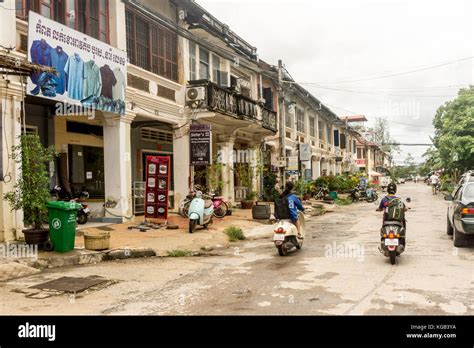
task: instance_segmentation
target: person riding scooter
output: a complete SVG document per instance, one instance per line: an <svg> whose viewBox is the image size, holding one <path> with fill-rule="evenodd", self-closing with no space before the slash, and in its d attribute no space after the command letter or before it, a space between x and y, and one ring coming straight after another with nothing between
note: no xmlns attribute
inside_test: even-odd
<svg viewBox="0 0 474 348"><path fill-rule="evenodd" d="M389 218L388 214L389 216L388 208L392 200L396 199L400 200L400 197L396 196L397 189L397 185L394 183L390 183L387 187L387 193L388 193L381 201L377 210L375 211L382 211L384 212L383 217L383 222L387 221ZM401 221L405 230L406 230L406 221L404 217L403 217L402 221ZM409 210L408 209L405 205L404 210L405 211Z"/></svg>
<svg viewBox="0 0 474 348"><path fill-rule="evenodd" d="M285 189L281 195L280 194L280 198L275 201L275 217L280 220L285 219L290 219L297 228L300 234L300 224L298 218L298 210L304 213L304 208L300 201L292 191L294 187L294 185L291 181L287 181L285 185Z"/></svg>

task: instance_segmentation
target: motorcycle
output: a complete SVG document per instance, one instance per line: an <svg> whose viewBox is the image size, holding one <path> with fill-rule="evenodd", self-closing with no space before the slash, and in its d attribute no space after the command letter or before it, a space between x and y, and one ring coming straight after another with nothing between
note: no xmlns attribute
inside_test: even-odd
<svg viewBox="0 0 474 348"><path fill-rule="evenodd" d="M313 197L317 200L323 200L328 194L329 196L329 189L326 187L322 186L322 187L317 188L317 190Z"/></svg>
<svg viewBox="0 0 474 348"><path fill-rule="evenodd" d="M391 263L393 266L396 262L396 257L401 255L404 252L406 243L406 229L404 223L397 221L390 221L386 220L388 221L384 221L380 232L381 236L381 244L379 250L384 256L389 257ZM407 198L406 201L411 202L410 198Z"/></svg>
<svg viewBox="0 0 474 348"><path fill-rule="evenodd" d="M305 236L305 218L303 213L298 212L298 219L300 222L300 234L298 231L297 226L293 224L291 220L287 219L283 220L279 220L274 227L274 232L273 241L275 245L278 250L280 256L286 256L290 250L294 248L301 249Z"/></svg>
<svg viewBox="0 0 474 348"><path fill-rule="evenodd" d="M76 222L79 224L86 224L88 220L90 214L90 210L87 204L83 201L89 198L89 193L85 190L80 193L78 197L68 200L71 202L79 203L82 207L77 211ZM58 184L50 192L54 199L59 200L67 200L68 196L70 199L71 195L70 194L66 194Z"/></svg>
<svg viewBox="0 0 474 348"><path fill-rule="evenodd" d="M79 197L72 200L70 201L73 202L78 203L82 206L81 207L77 212L77 219L76 219L78 224L86 224L88 220L88 218L90 214L90 210L87 204L86 204L82 201L89 198L89 193L86 191L82 191Z"/></svg>
<svg viewBox="0 0 474 348"><path fill-rule="evenodd" d="M362 191L359 187L355 187L351 192L350 196L353 202L363 201L370 202L368 203L374 202L378 200L378 195L375 189L371 188L368 188Z"/></svg>
<svg viewBox="0 0 474 348"><path fill-rule="evenodd" d="M229 214L229 209L228 204L224 201L223 197L217 196L214 194L210 194L209 196L213 204L214 213L213 213L216 218L222 218ZM195 191L191 191L186 197L185 199L181 201L179 209L180 215L187 218L189 209L191 202L195 196Z"/></svg>
<svg viewBox="0 0 474 348"><path fill-rule="evenodd" d="M212 201L209 196L204 195L201 191L196 191L194 196L190 204L188 209L189 227L189 233L193 233L198 225L202 226L206 228L212 223L212 219L214 215L214 206Z"/></svg>

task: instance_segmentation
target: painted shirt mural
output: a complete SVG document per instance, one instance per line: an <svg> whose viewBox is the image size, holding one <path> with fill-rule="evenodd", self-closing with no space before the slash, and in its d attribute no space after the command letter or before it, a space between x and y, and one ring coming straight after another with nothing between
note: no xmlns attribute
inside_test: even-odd
<svg viewBox="0 0 474 348"><path fill-rule="evenodd" d="M83 90L84 88L83 99L91 98L91 96L98 97L100 96L102 88L102 81L99 66L92 59L90 61L84 64L84 83Z"/></svg>
<svg viewBox="0 0 474 348"><path fill-rule="evenodd" d="M69 98L77 100L83 100L83 92L84 70L84 62L79 54L75 53L69 57L69 59L64 69L68 76L68 94Z"/></svg>
<svg viewBox="0 0 474 348"><path fill-rule="evenodd" d="M57 46L56 48L51 50L51 66L57 70L58 74L55 78L57 84L56 89L56 93L60 94L64 94L67 89L67 78L65 70L65 67L69 59L67 54L63 50L61 46Z"/></svg>
<svg viewBox="0 0 474 348"><path fill-rule="evenodd" d="M27 90L28 94L61 102L123 115L126 109L125 102L126 79L127 73L127 53L107 44L33 12L30 12L28 30L28 60L33 63L51 67L55 69L55 73L34 73L29 77Z"/></svg>

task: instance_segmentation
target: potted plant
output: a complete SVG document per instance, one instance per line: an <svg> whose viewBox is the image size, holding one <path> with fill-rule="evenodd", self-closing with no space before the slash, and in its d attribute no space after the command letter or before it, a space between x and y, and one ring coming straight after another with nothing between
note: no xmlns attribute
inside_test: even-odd
<svg viewBox="0 0 474 348"><path fill-rule="evenodd" d="M38 135L24 134L19 137L20 144L12 147L12 159L20 165L22 175L14 185L13 191L9 192L4 195L4 199L11 205L12 210L23 210L24 216L23 220L24 224L27 229L23 230L27 244L44 244L48 239L49 230L43 228L43 224L48 220L48 213L46 204L50 198L49 185L50 181L47 166L55 157L54 147L46 148L42 145Z"/></svg>
<svg viewBox="0 0 474 348"><path fill-rule="evenodd" d="M254 171L251 165L247 164L238 164L237 171L238 176L243 186L247 188L247 191L244 199L241 200L242 209L250 209L253 207L257 194L253 189L253 185Z"/></svg>

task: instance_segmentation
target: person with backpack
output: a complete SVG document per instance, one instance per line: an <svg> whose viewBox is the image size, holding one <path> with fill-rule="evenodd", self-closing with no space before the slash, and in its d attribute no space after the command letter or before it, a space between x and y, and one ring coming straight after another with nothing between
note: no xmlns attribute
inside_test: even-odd
<svg viewBox="0 0 474 348"><path fill-rule="evenodd" d="M390 183L387 187L387 195L382 199L378 208L376 211L384 211L383 221L398 221L402 223L404 228L406 229L405 211L409 210L408 209L403 202L400 197L396 196L397 188L396 183Z"/></svg>
<svg viewBox="0 0 474 348"><path fill-rule="evenodd" d="M297 228L299 233L300 229L300 226L298 218L298 210L304 212L304 208L299 200L293 192L294 185L292 181L287 181L285 185L285 189L281 195L275 201L275 217L279 220L290 219Z"/></svg>

